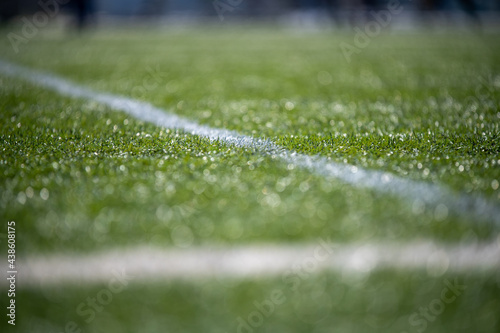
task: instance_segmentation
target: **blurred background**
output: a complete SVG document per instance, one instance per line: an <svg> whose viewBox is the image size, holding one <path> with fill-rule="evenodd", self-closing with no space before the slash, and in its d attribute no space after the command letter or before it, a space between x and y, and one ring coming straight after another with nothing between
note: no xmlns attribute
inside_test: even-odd
<svg viewBox="0 0 500 333"><path fill-rule="evenodd" d="M1 0L0 5L0 21L4 23L18 20L24 15L34 14L41 9L41 3L46 4L45 8L53 9L57 6L57 17L70 18L75 16L80 27L87 25L99 25L134 20L147 23L172 23L217 21L226 22L246 20L268 20L297 25L303 27L315 27L330 26L340 28L348 28L370 18L368 16L371 10L387 9L389 3L404 5L404 13L396 18L395 22L391 22L392 27L408 28L415 25L442 24L462 25L472 23L477 24L496 25L498 15L500 11L500 0L397 0L391 1L381 0L239 0Z"/></svg>

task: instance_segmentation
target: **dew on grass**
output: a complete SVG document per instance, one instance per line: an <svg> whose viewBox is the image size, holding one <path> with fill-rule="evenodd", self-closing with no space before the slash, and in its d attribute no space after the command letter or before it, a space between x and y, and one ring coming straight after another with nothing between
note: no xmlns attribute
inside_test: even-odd
<svg viewBox="0 0 500 333"><path fill-rule="evenodd" d="M188 226L182 225L175 227L172 231L171 236L173 243L177 246L182 248L186 248L192 245L194 241L194 236L191 230Z"/></svg>
<svg viewBox="0 0 500 333"><path fill-rule="evenodd" d="M441 221L445 220L448 216L448 208L447 206L443 204L440 204L435 208L434 213L434 217L437 221Z"/></svg>
<svg viewBox="0 0 500 333"><path fill-rule="evenodd" d="M33 188L29 186L25 191L27 198L32 198L34 194L34 192Z"/></svg>
<svg viewBox="0 0 500 333"><path fill-rule="evenodd" d="M49 196L49 191L45 188L43 188L40 192L40 198L43 200L48 200Z"/></svg>
<svg viewBox="0 0 500 333"><path fill-rule="evenodd" d="M311 222L311 225L313 225L317 227L323 223L317 219L313 219L314 215L315 216L318 209L316 202L317 201L310 200L306 200L308 201L302 201L302 206L300 210L300 215Z"/></svg>
<svg viewBox="0 0 500 333"><path fill-rule="evenodd" d="M320 71L317 75L317 79L320 84L325 86L331 84L333 80L332 76L329 72L325 71Z"/></svg>
<svg viewBox="0 0 500 333"><path fill-rule="evenodd" d="M393 176L390 174L386 173L382 175L381 179L383 183L388 183L392 180Z"/></svg>
<svg viewBox="0 0 500 333"><path fill-rule="evenodd" d="M261 205L266 206L273 208L274 208L278 207L281 203L281 199L278 193L270 193L266 195L265 195L261 201Z"/></svg>
<svg viewBox="0 0 500 333"><path fill-rule="evenodd" d="M293 110L295 107L294 103L293 103L289 101L288 100L285 104L285 109L289 111Z"/></svg>
<svg viewBox="0 0 500 333"><path fill-rule="evenodd" d="M170 221L172 220L173 214L173 210L168 206L164 204L163 204L159 206L158 206L155 212L155 215L161 224L165 225L169 225Z"/></svg>
<svg viewBox="0 0 500 333"><path fill-rule="evenodd" d="M115 189L113 185L111 184L107 184L104 188L104 193L106 193L108 195L113 195L115 191Z"/></svg>
<svg viewBox="0 0 500 333"><path fill-rule="evenodd" d="M412 210L412 211L415 215L419 215L424 213L425 211L425 204L422 200L418 199L417 199L413 201Z"/></svg>
<svg viewBox="0 0 500 333"><path fill-rule="evenodd" d="M17 201L22 205L24 205L26 202L26 194L23 192L19 192L17 196Z"/></svg>
<svg viewBox="0 0 500 333"><path fill-rule="evenodd" d="M300 191L304 193L308 191L310 189L310 185L308 181L304 181L300 183L299 187Z"/></svg>
<svg viewBox="0 0 500 333"><path fill-rule="evenodd" d="M106 240L108 232L108 228L109 228L108 224L104 223L102 222L104 221L94 221L94 222L90 227L88 231L91 239L96 242L103 242Z"/></svg>

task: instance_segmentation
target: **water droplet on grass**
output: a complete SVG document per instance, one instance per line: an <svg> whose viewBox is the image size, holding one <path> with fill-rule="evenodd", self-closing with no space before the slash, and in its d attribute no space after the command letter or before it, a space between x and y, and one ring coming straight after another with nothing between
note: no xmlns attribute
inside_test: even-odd
<svg viewBox="0 0 500 333"><path fill-rule="evenodd" d="M26 192L26 196L29 198L32 198L34 194L34 192L33 188L29 187L28 187L25 192Z"/></svg>
<svg viewBox="0 0 500 333"><path fill-rule="evenodd" d="M42 200L48 200L49 196L49 191L45 188L43 188L40 192L40 196Z"/></svg>
<svg viewBox="0 0 500 333"><path fill-rule="evenodd" d="M332 83L333 79L331 75L331 74L326 71L320 71L317 76L317 79L320 84L324 85L328 85Z"/></svg>
<svg viewBox="0 0 500 333"><path fill-rule="evenodd" d="M26 196L24 192L19 192L17 196L17 200L20 204L24 205L26 201Z"/></svg>
<svg viewBox="0 0 500 333"><path fill-rule="evenodd" d="M295 106L294 103L293 103L289 101L285 103L285 108L289 111L293 110Z"/></svg>
<svg viewBox="0 0 500 333"><path fill-rule="evenodd" d="M182 226L177 226L172 232L171 236L172 240L176 246L183 248L189 247L193 244L194 238L193 234L190 228L186 226L180 225Z"/></svg>
<svg viewBox="0 0 500 333"><path fill-rule="evenodd" d="M425 203L422 201L418 199L417 199L413 202L412 209L413 213L417 215L423 214L425 211Z"/></svg>
<svg viewBox="0 0 500 333"><path fill-rule="evenodd" d="M447 206L443 204L439 204L435 209L434 214L434 216L437 221L441 221L447 218L448 214L448 210Z"/></svg>

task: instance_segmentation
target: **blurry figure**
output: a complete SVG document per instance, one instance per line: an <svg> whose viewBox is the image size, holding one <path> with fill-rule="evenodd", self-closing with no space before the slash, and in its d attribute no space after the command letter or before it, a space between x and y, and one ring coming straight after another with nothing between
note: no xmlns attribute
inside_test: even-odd
<svg viewBox="0 0 500 333"><path fill-rule="evenodd" d="M139 15L144 16L160 16L164 15L168 6L168 1L166 0L143 0L141 4L141 6L139 10Z"/></svg>
<svg viewBox="0 0 500 333"><path fill-rule="evenodd" d="M375 10L378 5L378 1L376 0L361 0L362 4L365 8L365 10Z"/></svg>
<svg viewBox="0 0 500 333"><path fill-rule="evenodd" d="M94 8L92 0L71 0L68 4L69 9L72 11L75 16L77 29L80 31L88 26L91 19L94 14Z"/></svg>
<svg viewBox="0 0 500 333"><path fill-rule="evenodd" d="M474 0L459 0L460 3L462 7L474 24L481 26L479 17L477 13L477 6Z"/></svg>
<svg viewBox="0 0 500 333"><path fill-rule="evenodd" d="M19 14L19 10L17 1L1 0L0 3L0 24L8 22L10 20Z"/></svg>
<svg viewBox="0 0 500 333"><path fill-rule="evenodd" d="M348 18L349 24L352 27L359 25L363 25L372 20L372 18L369 13L378 9L380 4L378 0L355 0L353 1L344 1L347 10L348 10L349 14Z"/></svg>
<svg viewBox="0 0 500 333"><path fill-rule="evenodd" d="M374 11L378 10L378 7L379 5L377 0L363 0L361 1L362 5L361 6L364 13L364 18L365 22L368 22L372 20L372 17L368 14L372 11Z"/></svg>
<svg viewBox="0 0 500 333"><path fill-rule="evenodd" d="M323 5L326 10L328 14L335 24L339 27L341 26L341 19L340 10L339 12L340 7L339 0L323 0Z"/></svg>
<svg viewBox="0 0 500 333"><path fill-rule="evenodd" d="M256 0L254 1L249 1L247 5L248 15L249 17L253 17L254 18L263 15L262 11L263 11L264 4L263 4L262 0Z"/></svg>
<svg viewBox="0 0 500 333"><path fill-rule="evenodd" d="M480 19L478 15L478 8L475 0L456 0L460 6L464 11L469 19L475 26L480 27L481 23ZM435 12L436 11L442 11L446 10L446 0L422 0L420 3L420 9L427 13L426 16L431 11ZM424 21L426 19L424 16Z"/></svg>

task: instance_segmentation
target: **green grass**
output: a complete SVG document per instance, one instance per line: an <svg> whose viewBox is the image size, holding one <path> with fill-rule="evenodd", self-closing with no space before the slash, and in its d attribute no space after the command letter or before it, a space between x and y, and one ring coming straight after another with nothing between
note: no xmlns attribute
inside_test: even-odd
<svg viewBox="0 0 500 333"><path fill-rule="evenodd" d="M340 41L351 42L351 35L314 34L298 35L281 31L270 33L263 31L212 28L205 31L186 31L165 33L123 32L107 32L74 39L33 40L25 46L27 50L16 55L9 54L9 45L4 42L4 58L59 74L97 89L122 94L144 100L212 126L238 130L242 133L279 139L293 149L300 149L303 139L316 146L314 152L330 156L336 160L362 164L371 168L379 168L420 179L445 183L458 190L486 194L499 202L500 197L491 184L498 180L498 145L483 147L480 142L494 142L499 133L500 61L498 54L500 47L495 35L475 36L444 35L427 38L423 35L380 36L348 65L339 48ZM405 156L378 156L380 148L387 146L386 141L397 135L429 140L429 147L417 144L410 153L395 147L393 153ZM340 147L364 148L369 156L363 161L364 151L334 151ZM354 139L344 145L343 135L363 137ZM424 165L418 173L413 169L419 162ZM464 148L472 151L460 151L461 143L466 140ZM393 164L399 162L399 168L395 169ZM442 142L449 148L442 150ZM328 140L331 135L339 139Z"/></svg>
<svg viewBox="0 0 500 333"><path fill-rule="evenodd" d="M500 46L497 35L427 35L421 34L381 35L348 64L340 52L339 43L352 41L353 36L323 32L300 34L273 28L211 27L201 29L154 31L99 31L73 38L43 33L22 47L20 54L14 54L5 38L0 41L0 58L61 76L94 89L138 98L203 124L235 130L248 135L265 138L296 152L330 157L334 161L379 170L484 198L500 206ZM241 149L174 130L158 128L89 101L69 99L28 83L0 75L0 221L16 220L18 257L39 253L83 252L145 244L183 248L193 245L313 242L321 237L342 243L369 241L396 242L424 239L453 243L499 239L498 227L450 211L447 216L413 202L317 176L247 149ZM288 288L279 278L270 280L133 283L89 324L74 312L79 303L98 292L103 286L70 286L19 289L19 331L62 332L66 322L74 320L86 332L201 332L235 332L237 318L251 313L253 302L263 299L275 288ZM440 295L445 277L434 278L423 272L401 272L393 270L353 278L331 272L307 278L303 292L287 294L287 300L255 332L416 332L407 317ZM499 274L473 272L446 276L463 280L469 289L426 328L426 332L447 332L461 329L495 333L500 328ZM191 234L180 240L172 231L181 226L188 227Z"/></svg>
<svg viewBox="0 0 500 333"><path fill-rule="evenodd" d="M475 275L449 275L438 278L430 278L424 273L398 273L383 271L366 276L344 277L339 274L321 274L301 281L296 287L283 282L281 278L256 281L242 280L230 280L187 282L177 281L129 286L123 292L114 294L112 301L99 312L78 314L76 309L90 297L95 297L107 285L75 288L48 287L32 292L21 292L19 300L24 301L19 314L21 318L20 331L33 332L62 332L67 322L73 322L85 332L238 332L242 317L248 324L249 318L258 324L260 319L251 319L259 309L255 304L267 304L266 310L259 310L263 318L260 325L252 329L257 332L416 332L423 329L427 332L471 331L480 332L494 332L498 326L498 277L479 277ZM419 315L413 319L419 323L412 325L408 317L420 312L420 308L430 308L434 301L440 299L442 291L447 288L446 281L464 286L465 290L461 293L437 315L423 323L424 315ZM278 297L273 309L269 304L277 291ZM452 292L447 292L445 297L453 297ZM89 311L89 307L84 306L80 309Z"/></svg>
<svg viewBox="0 0 500 333"><path fill-rule="evenodd" d="M423 237L457 241L472 231L479 238L490 238L495 231L493 226L454 217L434 217L432 208L423 211L413 209L411 203L343 184L333 179L327 180L298 169L289 170L285 164L242 149L238 149L197 137L155 127L105 109L97 110L94 104L64 99L44 90L9 81L16 88L3 90L2 99L6 117L2 118L2 142L7 155L2 159L4 183L2 194L2 219L19 221L26 243L19 251L87 250L136 243L154 243L172 246L171 231L181 225L191 227L194 244L239 243L243 241L289 241L314 240L323 235L340 242L363 239L413 239L416 233ZM48 191L49 199L42 198L41 191ZM48 105L38 104L46 98Z"/></svg>

